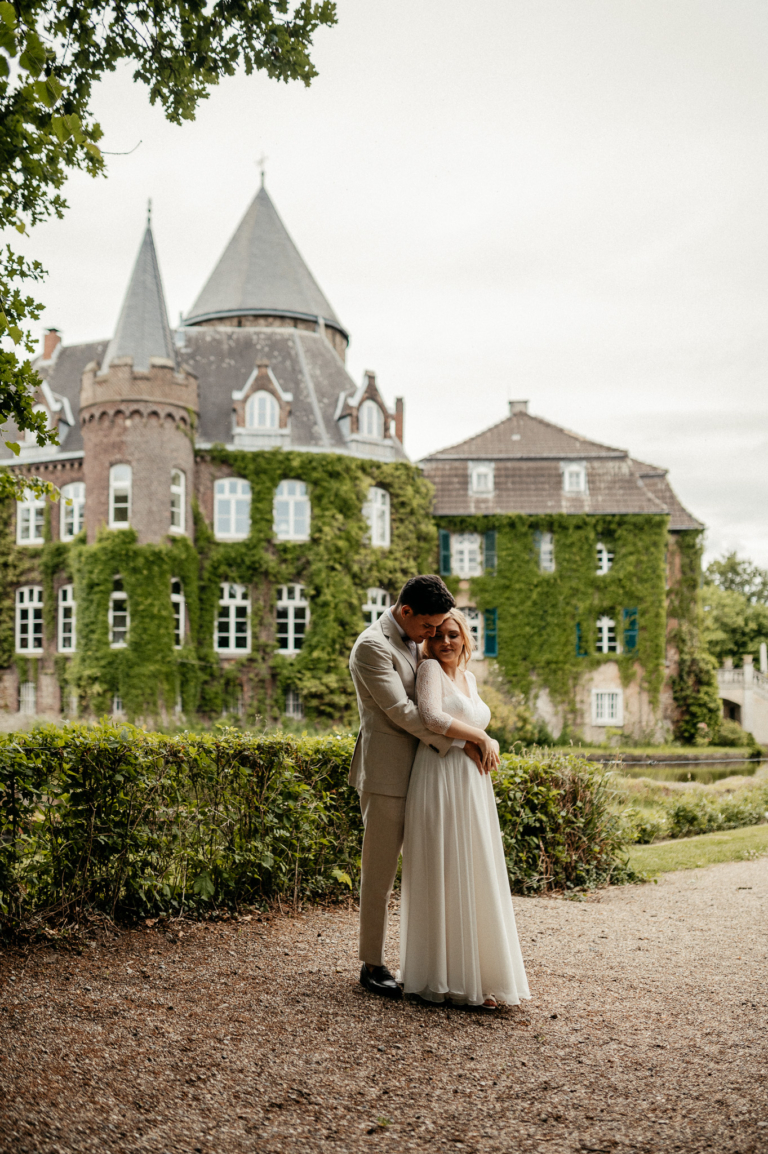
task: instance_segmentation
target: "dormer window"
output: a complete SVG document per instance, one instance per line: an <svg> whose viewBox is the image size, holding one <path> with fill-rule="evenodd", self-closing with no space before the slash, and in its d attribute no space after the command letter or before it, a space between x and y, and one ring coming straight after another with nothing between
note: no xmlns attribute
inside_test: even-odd
<svg viewBox="0 0 768 1154"><path fill-rule="evenodd" d="M277 429L279 425L279 406L275 397L269 392L262 390L257 390L248 400L246 406L246 427L250 429L261 429L268 430Z"/></svg>
<svg viewBox="0 0 768 1154"><path fill-rule="evenodd" d="M362 436L377 439L384 439L384 415L379 405L373 400L367 399L360 405L359 414L359 431Z"/></svg>
<svg viewBox="0 0 768 1154"><path fill-rule="evenodd" d="M561 465L563 476L563 490L565 494L585 494L587 490L586 464L582 462L566 462Z"/></svg>
<svg viewBox="0 0 768 1154"><path fill-rule="evenodd" d="M470 462L470 495L491 496L494 492L494 464L491 462Z"/></svg>

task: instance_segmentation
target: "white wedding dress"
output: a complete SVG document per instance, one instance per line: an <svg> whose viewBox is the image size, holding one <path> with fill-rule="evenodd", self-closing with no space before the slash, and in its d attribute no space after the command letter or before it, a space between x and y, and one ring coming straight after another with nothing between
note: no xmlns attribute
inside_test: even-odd
<svg viewBox="0 0 768 1154"><path fill-rule="evenodd" d="M444 758L421 743L414 762L407 799L403 853L400 945L400 978L406 991L431 1001L480 1005L491 996L510 1005L530 997L517 934L491 777L481 773L461 748L453 747ZM453 718L484 730L490 721L490 710L478 695L474 674L465 672L471 696L463 695L434 659L421 662L417 676L417 702L423 722L433 732L445 733Z"/></svg>

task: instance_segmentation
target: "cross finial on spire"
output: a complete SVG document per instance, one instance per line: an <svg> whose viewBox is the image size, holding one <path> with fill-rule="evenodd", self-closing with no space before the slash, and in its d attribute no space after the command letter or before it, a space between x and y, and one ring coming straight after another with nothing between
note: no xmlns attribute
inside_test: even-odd
<svg viewBox="0 0 768 1154"><path fill-rule="evenodd" d="M151 222L152 202L151 198L148 198L147 207L147 227L151 227Z"/></svg>
<svg viewBox="0 0 768 1154"><path fill-rule="evenodd" d="M258 158L257 163L260 169L261 186L263 189L265 182L265 168L266 162L269 158L264 154L263 154Z"/></svg>

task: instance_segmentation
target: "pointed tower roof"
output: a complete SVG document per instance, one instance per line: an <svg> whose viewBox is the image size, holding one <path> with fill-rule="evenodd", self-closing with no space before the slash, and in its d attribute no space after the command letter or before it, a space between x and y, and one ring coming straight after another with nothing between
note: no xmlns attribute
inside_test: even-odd
<svg viewBox="0 0 768 1154"><path fill-rule="evenodd" d="M347 335L282 222L266 189L262 184L185 321L188 326L225 317L266 315L313 320L318 319Z"/></svg>
<svg viewBox="0 0 768 1154"><path fill-rule="evenodd" d="M131 355L135 370L149 371L151 357L167 358L175 363L175 351L168 323L166 303L149 219L128 287L114 335L107 348L101 370L106 371L113 359Z"/></svg>

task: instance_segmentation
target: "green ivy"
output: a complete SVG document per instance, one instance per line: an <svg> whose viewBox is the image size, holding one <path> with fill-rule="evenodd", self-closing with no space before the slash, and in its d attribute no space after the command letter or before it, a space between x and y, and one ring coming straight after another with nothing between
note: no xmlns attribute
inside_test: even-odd
<svg viewBox="0 0 768 1154"><path fill-rule="evenodd" d="M703 539L699 531L688 531L677 536L677 547L680 563L680 578L670 593L669 615L671 624L670 639L678 654L677 673L670 679L676 709L675 736L685 743L707 744L717 733L722 715L722 709L716 674L717 664L702 642L702 618L701 595Z"/></svg>
<svg viewBox="0 0 768 1154"><path fill-rule="evenodd" d="M481 610L498 610L498 662L513 690L528 696L535 687L547 687L553 699L573 711L576 687L582 674L608 661L617 662L625 685L639 674L652 702L657 705L664 678L665 638L665 551L668 536L666 516L594 516L576 515L529 516L514 514L470 517L439 517L439 527L455 532L496 532L497 569L471 581L471 596ZM637 643L632 652L596 654L595 624L602 614L614 619L621 640L624 609L637 609L638 628ZM555 572L540 572L536 547L536 533L554 533ZM604 576L596 573L596 545L601 540L614 555L613 567ZM582 657L577 649L577 625L581 644Z"/></svg>

